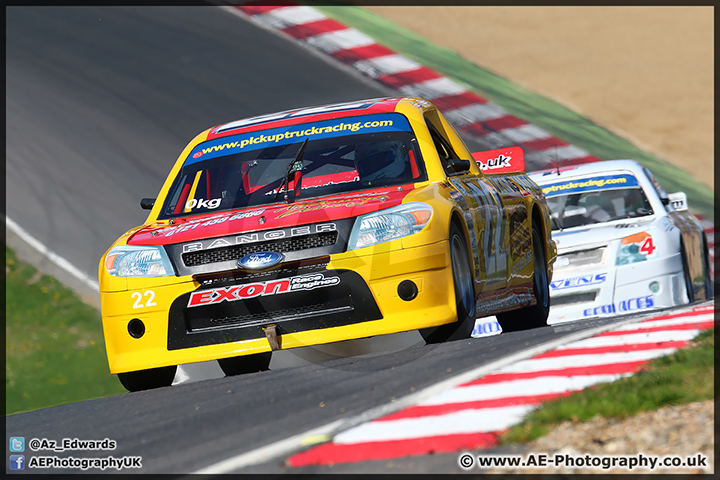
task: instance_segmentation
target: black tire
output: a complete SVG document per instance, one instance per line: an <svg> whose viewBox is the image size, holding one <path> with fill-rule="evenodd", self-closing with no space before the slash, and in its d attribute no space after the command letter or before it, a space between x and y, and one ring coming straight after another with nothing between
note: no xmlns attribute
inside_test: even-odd
<svg viewBox="0 0 720 480"><path fill-rule="evenodd" d="M683 273L686 291L688 299L688 304L692 304L695 300L694 290L693 283L689 270L689 266L684 246L681 242L681 247L682 253L681 253L683 268Z"/></svg>
<svg viewBox="0 0 720 480"><path fill-rule="evenodd" d="M452 222L449 234L449 245L451 257L451 263L456 304L457 321L449 324L419 330L426 343L431 344L444 342L459 339L469 338L473 330L476 317L475 293L471 263L464 234L456 224Z"/></svg>
<svg viewBox="0 0 720 480"><path fill-rule="evenodd" d="M170 386L174 379L177 368L177 366L168 366L131 372L119 373L118 378L124 388L131 392L153 389L163 387Z"/></svg>
<svg viewBox="0 0 720 480"><path fill-rule="evenodd" d="M708 300L714 298L714 290L713 279L711 275L712 273L709 257L709 249L707 239L703 234L703 259L704 277L705 299Z"/></svg>
<svg viewBox="0 0 720 480"><path fill-rule="evenodd" d="M226 376L232 376L268 370L272 355L272 351L254 354L227 358L217 359L220 367Z"/></svg>
<svg viewBox="0 0 720 480"><path fill-rule="evenodd" d="M533 273L533 293L537 301L535 305L503 313L497 314L496 316L504 332L516 331L546 326L550 307L549 280L547 274L547 267L542 239L541 238L541 232L535 221L532 222L532 237L533 259L534 270Z"/></svg>

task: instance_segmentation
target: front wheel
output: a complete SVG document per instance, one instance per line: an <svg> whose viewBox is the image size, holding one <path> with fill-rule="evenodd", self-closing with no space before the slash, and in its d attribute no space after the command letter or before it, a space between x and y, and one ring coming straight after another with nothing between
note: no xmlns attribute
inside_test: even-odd
<svg viewBox="0 0 720 480"><path fill-rule="evenodd" d="M121 383L128 391L133 392L158 388L172 385L176 372L177 366L168 366L131 372L119 373L118 378Z"/></svg>
<svg viewBox="0 0 720 480"><path fill-rule="evenodd" d="M462 230L454 223L450 227L449 243L453 281L455 294L456 304L457 321L452 323L430 328L419 330L427 344L436 343L459 339L469 338L472 332L476 318L475 299L475 293L471 265L466 241Z"/></svg>
<svg viewBox="0 0 720 480"><path fill-rule="evenodd" d="M714 296L714 288L711 267L709 257L709 249L707 241L707 237L703 236L703 259L704 277L705 299L708 300L712 299Z"/></svg>
<svg viewBox="0 0 720 480"><path fill-rule="evenodd" d="M687 259L686 252L683 244L681 243L683 271L684 280L688 303L689 305L695 301L695 295L693 283L689 267L689 263Z"/></svg>
<svg viewBox="0 0 720 480"><path fill-rule="evenodd" d="M536 304L531 306L495 315L502 328L503 332L515 331L544 326L547 326L547 319L549 314L550 304L549 283L542 239L541 238L540 230L533 220L532 227L532 237L533 259L534 270L533 277L533 293L536 300Z"/></svg>
<svg viewBox="0 0 720 480"><path fill-rule="evenodd" d="M272 355L272 351L254 354L227 358L217 359L220 367L226 376L232 376L268 370Z"/></svg>

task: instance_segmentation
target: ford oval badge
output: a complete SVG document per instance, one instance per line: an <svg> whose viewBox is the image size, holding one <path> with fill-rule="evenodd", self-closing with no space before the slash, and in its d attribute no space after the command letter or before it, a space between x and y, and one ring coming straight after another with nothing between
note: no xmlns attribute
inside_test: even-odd
<svg viewBox="0 0 720 480"><path fill-rule="evenodd" d="M238 260L238 267L250 270L258 270L270 268L278 264L283 261L285 255L275 252L256 252L247 255Z"/></svg>

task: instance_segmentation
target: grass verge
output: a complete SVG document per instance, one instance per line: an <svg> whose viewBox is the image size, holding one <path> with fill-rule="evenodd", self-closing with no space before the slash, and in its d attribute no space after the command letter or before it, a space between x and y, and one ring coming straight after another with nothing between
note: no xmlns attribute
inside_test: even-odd
<svg viewBox="0 0 720 480"><path fill-rule="evenodd" d="M643 366L637 374L611 383L599 384L568 396L544 403L541 407L527 415L522 422L510 428L499 440L499 444L525 443L545 435L564 421L580 422L589 420L597 415L609 418L623 419L644 411L654 410L666 406L682 404L714 398L714 339L713 330L706 330L697 337L690 346L676 351L671 355L654 360Z"/></svg>
<svg viewBox="0 0 720 480"><path fill-rule="evenodd" d="M6 414L18 413L73 402L117 394L125 392L115 376L110 374L105 352L100 313L92 307L82 302L75 293L62 285L54 278L40 273L33 267L18 260L13 250L6 248Z"/></svg>

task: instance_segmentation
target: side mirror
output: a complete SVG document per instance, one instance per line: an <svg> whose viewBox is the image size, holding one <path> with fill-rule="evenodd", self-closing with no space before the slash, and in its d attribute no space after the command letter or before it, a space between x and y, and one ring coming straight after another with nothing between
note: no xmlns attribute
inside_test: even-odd
<svg viewBox="0 0 720 480"><path fill-rule="evenodd" d="M448 160L449 162L449 166L454 172L458 172L469 171L470 167L470 161L461 159L452 159L452 158Z"/></svg>
<svg viewBox="0 0 720 480"><path fill-rule="evenodd" d="M147 210L151 210L153 207L156 199L154 198L142 198L140 202L140 204L141 208Z"/></svg>
<svg viewBox="0 0 720 480"><path fill-rule="evenodd" d="M668 201L673 210L678 211L688 210L687 200L685 192L676 192L668 194Z"/></svg>

